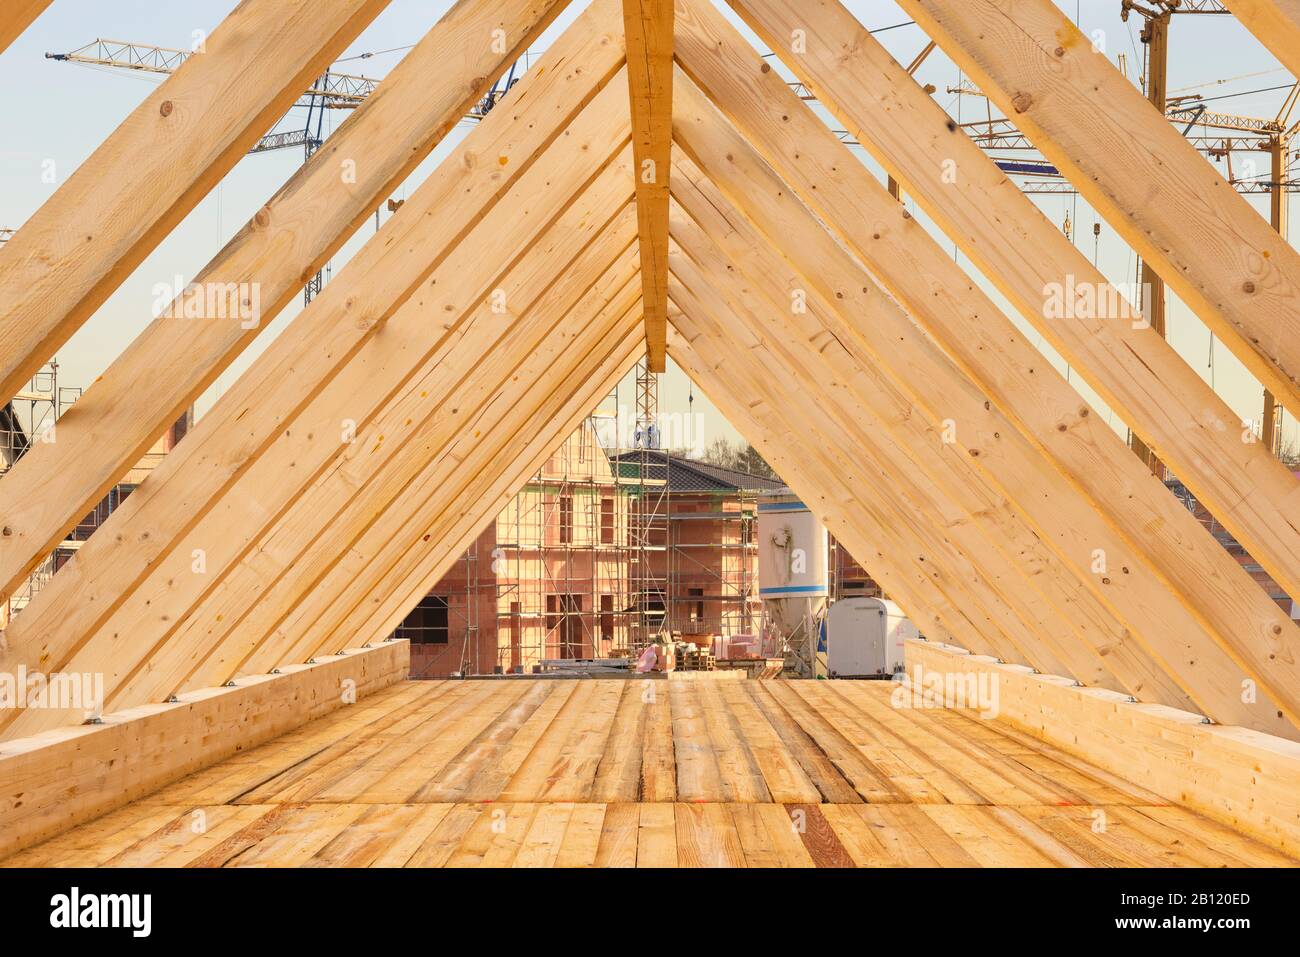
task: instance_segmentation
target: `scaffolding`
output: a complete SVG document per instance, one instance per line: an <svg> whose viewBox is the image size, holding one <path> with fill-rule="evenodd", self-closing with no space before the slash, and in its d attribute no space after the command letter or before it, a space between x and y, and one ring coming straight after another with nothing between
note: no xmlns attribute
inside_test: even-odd
<svg viewBox="0 0 1300 957"><path fill-rule="evenodd" d="M53 440L56 422L70 406L80 398L83 389L61 385L59 379L59 362L52 358L38 370L26 387L5 404L0 419L0 476L6 473L24 456L34 443ZM0 630L8 626L12 616L21 612L48 582L80 541L68 541L42 559L18 588L0 604Z"/></svg>
<svg viewBox="0 0 1300 957"><path fill-rule="evenodd" d="M519 673L539 667L546 661L607 657L627 650L634 616L628 589L629 499L598 439L600 414L592 414L524 485L435 587L432 603L398 627L397 634L424 648L413 660L413 675Z"/></svg>
<svg viewBox="0 0 1300 957"><path fill-rule="evenodd" d="M636 392L632 428L624 432L618 385L601 405L616 412L596 410L526 482L395 632L413 641L412 674L417 677L456 674L525 673L555 661L634 656L659 637L675 634L756 634L762 609L757 594L756 494L752 491L694 490L675 493L668 478L675 462L691 463L659 447L657 377L641 363L634 374Z"/></svg>

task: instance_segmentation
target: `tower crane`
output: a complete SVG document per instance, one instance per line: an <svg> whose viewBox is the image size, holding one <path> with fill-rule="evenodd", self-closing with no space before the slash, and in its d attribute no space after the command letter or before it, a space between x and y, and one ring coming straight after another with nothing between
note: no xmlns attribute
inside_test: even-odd
<svg viewBox="0 0 1300 957"><path fill-rule="evenodd" d="M1121 0L1121 19L1126 22L1134 12L1145 20L1140 35L1145 52L1141 83L1149 101L1178 127L1188 142L1210 159L1225 161L1228 182L1240 193L1270 195L1270 224L1285 237L1288 194L1300 190L1300 182L1288 178L1290 148L1300 126L1290 120L1300 99L1300 82L1292 86L1275 118L1262 118L1212 112L1198 94L1169 97L1166 85L1169 29L1173 16L1193 14L1230 15L1231 11L1219 0ZM1038 156L1028 157L1024 154L1038 152L1030 141L1008 118L991 116L986 119L959 124L966 133L989 154L1005 172L1028 178L1019 184L1024 193L1069 193L1075 190L1050 163ZM1163 280L1145 261L1139 263L1144 315L1160 336L1165 334L1165 298ZM1280 452L1282 406L1264 389L1261 439L1274 455ZM1237 176L1233 164L1234 152L1268 152L1271 170L1267 176ZM1130 445L1159 478L1164 468L1135 433L1130 438ZM984 96L983 92L965 81L947 89L958 96Z"/></svg>
<svg viewBox="0 0 1300 957"><path fill-rule="evenodd" d="M354 110L379 86L379 79L327 70L299 98L291 109L306 109L306 118L301 127L289 129L272 129L249 150L250 155L294 147L303 147L305 163L323 143L325 110ZM57 61L153 74L170 75L197 51L134 42L99 38L67 53L46 53L45 58ZM485 116L518 80L519 64L517 60L504 78L496 82L483 98L470 109L465 119L478 120ZM304 305L309 304L320 291L331 266L327 264L304 285Z"/></svg>

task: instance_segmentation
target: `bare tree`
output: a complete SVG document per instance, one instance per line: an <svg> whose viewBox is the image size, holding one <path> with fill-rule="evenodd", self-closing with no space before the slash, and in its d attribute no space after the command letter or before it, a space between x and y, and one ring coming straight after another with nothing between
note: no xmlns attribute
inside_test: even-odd
<svg viewBox="0 0 1300 957"><path fill-rule="evenodd" d="M780 477L753 446L747 443L734 443L724 438L720 437L713 440L698 457L699 461L744 472L749 474L781 481Z"/></svg>

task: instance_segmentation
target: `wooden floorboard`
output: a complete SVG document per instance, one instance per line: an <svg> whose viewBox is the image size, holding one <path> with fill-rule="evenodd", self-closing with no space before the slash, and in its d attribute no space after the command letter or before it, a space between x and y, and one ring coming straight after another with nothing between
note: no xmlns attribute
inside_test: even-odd
<svg viewBox="0 0 1300 957"><path fill-rule="evenodd" d="M407 681L7 859L3 866L346 867L881 867L1294 866L1297 862L1264 845L971 711L894 708L889 684L873 682L753 681Z"/></svg>

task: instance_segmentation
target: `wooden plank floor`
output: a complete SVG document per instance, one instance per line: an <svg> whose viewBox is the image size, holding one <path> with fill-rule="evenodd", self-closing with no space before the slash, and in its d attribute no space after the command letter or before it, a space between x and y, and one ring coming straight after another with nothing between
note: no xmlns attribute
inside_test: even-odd
<svg viewBox="0 0 1300 957"><path fill-rule="evenodd" d="M10 866L1292 866L1290 857L1022 734L962 711L893 709L887 683L775 681L520 680L405 682L3 861Z"/></svg>

